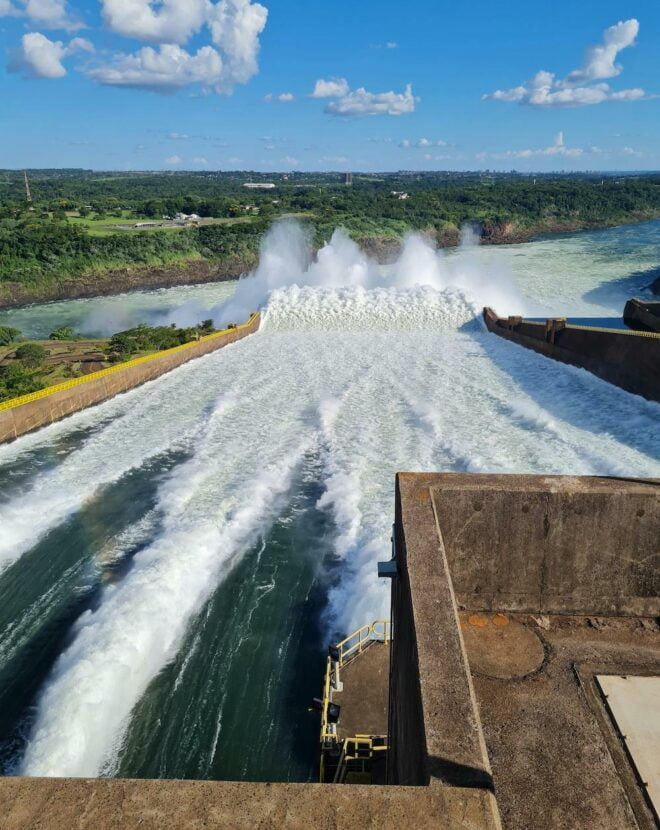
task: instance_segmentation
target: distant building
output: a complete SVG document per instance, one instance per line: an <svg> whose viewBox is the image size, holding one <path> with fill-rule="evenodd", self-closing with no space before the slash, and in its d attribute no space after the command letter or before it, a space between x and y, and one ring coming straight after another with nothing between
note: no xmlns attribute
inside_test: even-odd
<svg viewBox="0 0 660 830"><path fill-rule="evenodd" d="M344 184L348 186L352 185L353 181L353 177L351 172L348 172L344 174Z"/></svg>
<svg viewBox="0 0 660 830"><path fill-rule="evenodd" d="M275 188L275 184L268 182L248 182L243 184L243 187L250 189L271 189Z"/></svg>
<svg viewBox="0 0 660 830"><path fill-rule="evenodd" d="M407 192L399 191L392 191L391 194L392 195L398 198L398 200L406 200L410 198L408 193Z"/></svg>

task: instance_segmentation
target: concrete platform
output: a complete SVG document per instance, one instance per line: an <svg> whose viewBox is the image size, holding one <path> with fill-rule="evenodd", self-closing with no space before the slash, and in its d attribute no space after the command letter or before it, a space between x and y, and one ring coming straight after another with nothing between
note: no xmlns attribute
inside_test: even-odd
<svg viewBox="0 0 660 830"><path fill-rule="evenodd" d="M608 673L660 673L660 637L657 624L651 619L534 616L511 614L473 614L462 612L461 624L503 824L511 830L547 827L572 827L578 815L580 830L637 827L631 800L644 795L627 764L618 769L610 753L618 737L603 727L592 707L598 700L585 694L585 687L592 691L594 679L593 665Z"/></svg>
<svg viewBox="0 0 660 830"><path fill-rule="evenodd" d="M375 641L370 643L366 649L344 668L341 674L343 685L343 692L333 692L333 701L341 706L341 715L338 727L338 736L340 740L360 734L374 736L388 733L389 666L390 645Z"/></svg>
<svg viewBox="0 0 660 830"><path fill-rule="evenodd" d="M509 830L651 830L657 826L650 803L594 679L600 674L660 675L660 548L660 481L594 477L401 473L398 477L394 536L396 576L393 581L393 626L388 782L398 784L469 786L494 793L503 826Z"/></svg>

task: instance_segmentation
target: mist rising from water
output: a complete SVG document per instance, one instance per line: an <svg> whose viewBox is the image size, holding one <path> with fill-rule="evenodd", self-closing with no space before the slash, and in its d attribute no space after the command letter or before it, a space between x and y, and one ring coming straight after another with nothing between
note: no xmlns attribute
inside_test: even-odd
<svg viewBox="0 0 660 830"><path fill-rule="evenodd" d="M245 320L251 311L267 308L272 297L279 292L293 287L366 292L386 290L400 297L402 292L417 292L421 289L434 292L455 289L462 293L477 315L484 305L492 305L501 313L524 313L524 302L515 288L511 275L505 269L492 267L487 270L473 254L479 239L471 228L464 229L458 251L448 254L438 249L428 237L418 233L406 234L398 259L391 266L382 266L368 255L341 229L336 229L331 238L314 257L310 231L294 220L284 220L274 224L262 242L259 264L255 271L240 281L233 297L210 311L216 325L220 326Z"/></svg>

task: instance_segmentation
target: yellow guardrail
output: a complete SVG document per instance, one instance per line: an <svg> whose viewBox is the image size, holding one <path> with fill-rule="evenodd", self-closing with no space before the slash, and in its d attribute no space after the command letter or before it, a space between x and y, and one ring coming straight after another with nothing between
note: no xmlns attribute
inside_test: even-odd
<svg viewBox="0 0 660 830"><path fill-rule="evenodd" d="M565 329L574 329L599 332L619 334L630 336L634 336L656 338L660 338L660 333L649 331L638 330L623 328L613 328L592 326L570 323L566 323ZM521 322L526 325L530 325L545 328L546 323L538 320L529 320L523 318ZM507 322L507 318L498 318L498 322Z"/></svg>
<svg viewBox="0 0 660 830"><path fill-rule="evenodd" d="M252 325L259 312L253 312L247 322L234 327L215 332L199 339L182 344L178 346L133 359L80 377L71 379L44 389L8 400L0 403L0 411L16 408L25 404L75 387L116 373L128 368L150 362L181 351L187 350L204 342L222 337L233 331L242 330Z"/></svg>
<svg viewBox="0 0 660 830"><path fill-rule="evenodd" d="M341 669L359 655L371 642L378 642L389 643L392 638L391 625L390 621L378 620L370 624L362 626L335 646L338 652L337 666ZM336 726L328 721L328 708L332 701L332 689L333 661L329 655L326 664L321 715L321 729L320 738L322 745L326 740L336 740Z"/></svg>

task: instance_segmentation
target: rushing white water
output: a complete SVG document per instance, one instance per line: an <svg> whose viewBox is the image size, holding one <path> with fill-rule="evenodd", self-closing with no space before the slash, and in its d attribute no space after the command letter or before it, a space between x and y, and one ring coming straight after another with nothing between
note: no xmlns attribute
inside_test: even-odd
<svg viewBox="0 0 660 830"><path fill-rule="evenodd" d="M11 563L82 506L93 493L162 452L184 446L190 454L160 485L157 498L158 528L122 582L104 587L100 606L77 621L72 644L60 655L41 694L36 721L20 770L29 775L96 775L111 765L134 709L152 679L175 654L194 615L243 552L268 529L287 501L304 453L316 452L322 461L324 491L316 506L334 519L334 551L344 567L330 594L330 623L347 630L387 613L389 587L376 579L375 561L388 556L396 471L441 470L636 475L660 475L660 407L608 385L584 371L558 364L486 334L477 319L478 307L488 301L506 313L525 308L505 270L485 271L470 248L448 259L434 252L422 238L410 237L398 263L386 274L339 233L312 263L303 233L294 226L281 226L271 236L255 276L240 283L233 299L213 312L216 321L242 317L255 306L266 307L261 332L93 410L100 425L63 462L1 508L0 562Z"/></svg>

